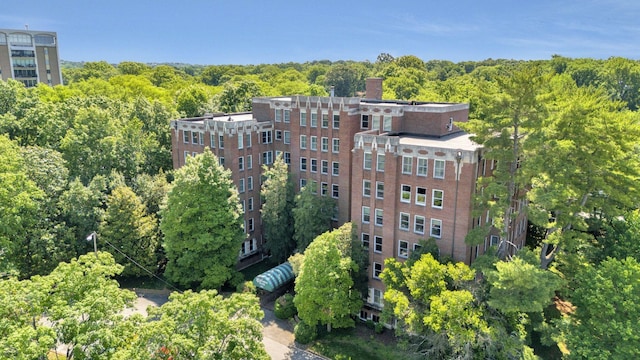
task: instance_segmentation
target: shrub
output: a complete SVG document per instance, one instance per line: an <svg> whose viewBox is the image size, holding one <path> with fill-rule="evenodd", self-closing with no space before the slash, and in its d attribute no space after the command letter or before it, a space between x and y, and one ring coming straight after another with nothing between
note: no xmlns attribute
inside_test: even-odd
<svg viewBox="0 0 640 360"><path fill-rule="evenodd" d="M297 312L297 310L293 301L293 296L288 293L276 299L275 303L274 312L275 316L280 319L288 319L293 317Z"/></svg>
<svg viewBox="0 0 640 360"><path fill-rule="evenodd" d="M375 329L374 329L377 334L382 334L384 332L385 328L384 324L380 322L379 322L375 324Z"/></svg>
<svg viewBox="0 0 640 360"><path fill-rule="evenodd" d="M294 328L294 333L295 339L298 343L303 344L307 344L316 339L317 335L317 331L316 326L312 326L305 323L301 320Z"/></svg>
<svg viewBox="0 0 640 360"><path fill-rule="evenodd" d="M369 329L374 329L375 325L375 322L373 320L369 319L365 321L365 326Z"/></svg>
<svg viewBox="0 0 640 360"><path fill-rule="evenodd" d="M254 285L252 281L246 281L237 285L236 290L237 288L237 292L242 293L246 293L257 294L257 289L255 285Z"/></svg>

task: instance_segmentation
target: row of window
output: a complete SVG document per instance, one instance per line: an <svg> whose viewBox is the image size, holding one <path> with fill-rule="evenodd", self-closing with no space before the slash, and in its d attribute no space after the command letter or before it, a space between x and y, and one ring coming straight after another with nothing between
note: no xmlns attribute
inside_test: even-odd
<svg viewBox="0 0 640 360"><path fill-rule="evenodd" d="M339 185L337 184L331 184L331 195L334 199L339 197ZM321 182L320 190L320 194L323 196L327 195L329 191L329 184L325 182ZM300 187L301 189L307 185L307 180L301 177L300 182ZM317 194L317 183L315 180L311 180L312 184L314 185L312 191L315 194Z"/></svg>
<svg viewBox="0 0 640 360"><path fill-rule="evenodd" d="M275 112L275 122L280 122L289 123L290 121L290 110L286 109L276 109Z"/></svg>
<svg viewBox="0 0 640 360"><path fill-rule="evenodd" d="M444 179L445 175L445 160L434 159L433 177L439 179ZM428 158L417 157L416 172L416 176L428 176ZM413 157L407 156L403 156L402 169L402 173L412 175L413 173ZM372 170L373 154L370 152L364 152L363 170ZM385 167L385 154L379 152L376 157L376 171L383 172Z"/></svg>
<svg viewBox="0 0 640 360"><path fill-rule="evenodd" d="M254 177L250 176L246 178L247 179L243 178L239 179L238 186L238 191L239 193L243 193L246 191L252 191L254 187L253 186L253 178ZM246 182L246 186L245 188L245 184Z"/></svg>
<svg viewBox="0 0 640 360"><path fill-rule="evenodd" d="M409 242L404 240L398 240L398 257L404 258L408 258L409 254ZM383 270L383 264L378 262L373 262L372 267L372 277L375 279L380 279L380 275ZM417 250L421 246L415 242L413 245L413 251ZM368 238L368 234L362 233L363 242L363 246L364 245L365 234ZM382 243L382 239L380 237L380 244ZM374 297L374 303L377 304L379 303L375 301Z"/></svg>
<svg viewBox="0 0 640 360"><path fill-rule="evenodd" d="M308 169L313 173L318 172L318 160L314 158L310 158L308 162L306 157L300 157L300 171L307 171ZM321 160L320 172L323 174L328 174L329 160ZM331 162L331 174L334 176L339 176L339 162Z"/></svg>
<svg viewBox="0 0 640 360"><path fill-rule="evenodd" d="M318 127L318 112L310 112L309 123L310 127ZM334 113L331 118L331 124L333 129L339 129L340 123L340 117L339 113ZM321 128L329 128L329 114L324 112L321 115ZM308 118L306 110L300 110L300 126L307 126L307 122Z"/></svg>
<svg viewBox="0 0 640 360"><path fill-rule="evenodd" d="M432 199L431 206L434 208L443 208L444 194L444 190L432 189ZM415 204L425 206L427 197L427 189L423 187L416 187L416 193ZM401 196L400 201L406 203L411 203L411 196L412 186L403 184L401 186ZM378 199L384 199L384 182L377 181L375 185L375 197ZM363 197L372 197L372 184L371 180L363 180Z"/></svg>
<svg viewBox="0 0 640 360"><path fill-rule="evenodd" d="M381 129L386 132L391 131L392 127L392 116L388 115L371 115L363 114L361 117L361 129L369 129L370 125L372 130L379 130ZM382 128L381 125L381 119L382 121Z"/></svg>
<svg viewBox="0 0 640 360"><path fill-rule="evenodd" d="M307 149L308 144L310 149L311 150L316 151L318 148L318 140L317 136L309 136L309 145L307 142L307 135L300 135L300 149ZM339 153L340 147L340 139L336 138L331 138L331 148L333 153ZM329 152L329 137L321 137L321 152Z"/></svg>
<svg viewBox="0 0 640 360"><path fill-rule="evenodd" d="M438 219L432 218L430 221L430 228L428 234L435 238L440 238L442 229L442 221ZM417 234L425 234L426 216L416 215L414 217L414 222L413 231ZM411 230L410 218L410 214L401 212L399 220L399 229L407 231ZM379 226L383 226L384 217L384 213L383 209L374 208L374 225ZM371 224L371 208L368 206L362 206L362 223L367 224Z"/></svg>
<svg viewBox="0 0 640 360"><path fill-rule="evenodd" d="M253 254L258 251L257 246L257 242L255 238L245 240L242 244L239 256L242 258Z"/></svg>
<svg viewBox="0 0 640 360"><path fill-rule="evenodd" d="M190 144L204 145L204 133L195 131L188 131L184 130L183 133L183 142L186 144L192 143ZM216 148L216 146L221 149L225 148L224 147L224 134L210 134L210 148ZM251 133L242 134L240 132L237 136L238 140L238 149L243 149L245 146L245 142L247 148L252 146ZM270 144L271 140L271 131L263 132L262 133L263 144L268 137Z"/></svg>
<svg viewBox="0 0 640 360"><path fill-rule="evenodd" d="M244 212L245 214L248 210L250 212L254 210L254 199L253 197L249 197L246 201L244 200L241 201L243 214ZM248 202L248 207L245 206L245 203Z"/></svg>

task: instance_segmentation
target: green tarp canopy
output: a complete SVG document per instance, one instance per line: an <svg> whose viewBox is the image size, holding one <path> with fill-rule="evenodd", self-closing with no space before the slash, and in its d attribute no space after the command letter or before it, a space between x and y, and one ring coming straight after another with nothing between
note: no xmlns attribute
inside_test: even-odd
<svg viewBox="0 0 640 360"><path fill-rule="evenodd" d="M294 279L295 276L291 265L288 261L259 275L254 278L253 283L257 288L265 290L265 291L272 292L288 282Z"/></svg>

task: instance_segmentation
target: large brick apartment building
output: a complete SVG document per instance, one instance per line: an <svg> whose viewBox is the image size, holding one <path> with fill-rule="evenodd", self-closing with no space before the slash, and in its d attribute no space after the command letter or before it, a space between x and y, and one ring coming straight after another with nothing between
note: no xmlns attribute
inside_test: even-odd
<svg viewBox="0 0 640 360"><path fill-rule="evenodd" d="M203 117L174 120L171 124L174 168L182 166L188 157L202 152L207 146L231 172L244 208L247 239L243 245L239 260L244 265L261 260L263 242L260 215L260 177L262 164L271 164L280 152L288 164L297 189L312 181L318 184L319 195L334 197L337 201L336 227L350 220L356 225L362 242L370 251L369 297L361 318L375 318L382 305L383 285L378 276L387 257L405 259L416 248L420 239L435 238L442 255L452 256L455 260L470 263L490 246L498 243L498 237L490 234L483 245L471 247L466 245L464 239L470 228L491 220L485 215L472 217L472 202L478 176L491 176L493 164L483 158L483 148L472 142L469 135L457 127L454 123L468 121L468 104L394 101L382 100L382 78L367 79L365 98L296 96L254 98L252 112L246 113L208 115ZM513 221L509 241L519 247L524 245L527 219L521 216Z"/></svg>

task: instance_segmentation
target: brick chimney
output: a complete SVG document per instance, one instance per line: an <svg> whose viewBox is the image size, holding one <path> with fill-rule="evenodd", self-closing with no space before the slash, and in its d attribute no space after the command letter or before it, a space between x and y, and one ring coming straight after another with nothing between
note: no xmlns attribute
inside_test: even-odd
<svg viewBox="0 0 640 360"><path fill-rule="evenodd" d="M382 100L382 88L383 78L366 78L366 94L365 96L367 99Z"/></svg>

